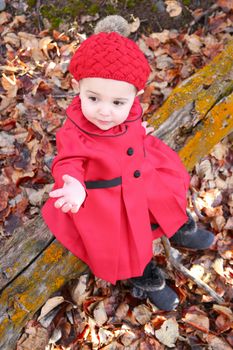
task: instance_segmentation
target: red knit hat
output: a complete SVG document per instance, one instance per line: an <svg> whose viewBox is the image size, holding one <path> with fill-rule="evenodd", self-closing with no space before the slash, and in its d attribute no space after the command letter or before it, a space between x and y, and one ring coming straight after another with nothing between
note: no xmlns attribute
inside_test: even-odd
<svg viewBox="0 0 233 350"><path fill-rule="evenodd" d="M91 36L83 42L77 50L72 58L69 66L69 70L76 80L89 77L94 77L118 80L127 82L132 84L139 90L143 89L147 81L150 71L149 65L144 55L135 42L115 32L106 33L105 31Z"/></svg>

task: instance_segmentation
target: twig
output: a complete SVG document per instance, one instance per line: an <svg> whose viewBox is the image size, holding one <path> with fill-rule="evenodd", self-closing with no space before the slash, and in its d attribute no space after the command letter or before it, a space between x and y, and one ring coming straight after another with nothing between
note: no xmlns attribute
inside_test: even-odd
<svg viewBox="0 0 233 350"><path fill-rule="evenodd" d="M208 293L216 302L220 304L224 303L224 299L217 294L214 290L207 285L207 284L197 277L194 277L188 269L179 262L177 258L181 255L177 250L171 247L170 242L167 237L163 236L162 237L162 241L164 248L166 257L173 267L183 274L185 276L191 280Z"/></svg>
<svg viewBox="0 0 233 350"><path fill-rule="evenodd" d="M188 30L188 34L192 34L193 28L204 16L204 19L206 24L207 16L208 16L213 12L218 9L219 6L217 4L213 4L212 6L205 11L200 15L193 21L190 24L190 26Z"/></svg>
<svg viewBox="0 0 233 350"><path fill-rule="evenodd" d="M40 10L41 4L41 0L37 0L36 5L36 12L38 20L38 23L39 31L42 31L43 27L43 22Z"/></svg>
<svg viewBox="0 0 233 350"><path fill-rule="evenodd" d="M204 221L205 217L206 216L203 216L197 207L196 202L197 196L197 192L193 189L195 188L190 188L191 192L191 200L193 207L195 213L200 220Z"/></svg>

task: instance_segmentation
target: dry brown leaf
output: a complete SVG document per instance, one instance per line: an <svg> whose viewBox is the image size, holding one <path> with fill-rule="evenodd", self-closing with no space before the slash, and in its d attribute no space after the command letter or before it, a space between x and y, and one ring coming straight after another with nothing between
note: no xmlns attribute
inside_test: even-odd
<svg viewBox="0 0 233 350"><path fill-rule="evenodd" d="M127 314L129 309L129 305L127 303L123 302L118 306L118 307L115 313L116 318L120 321L125 318Z"/></svg>
<svg viewBox="0 0 233 350"><path fill-rule="evenodd" d="M44 305L41 310L40 316L38 317L38 321L48 314L49 312L59 305L64 302L64 298L61 296L57 296L52 298L51 298L47 300L47 301Z"/></svg>
<svg viewBox="0 0 233 350"><path fill-rule="evenodd" d="M232 10L233 10L233 4L232 0L217 0L218 7L219 6L223 8L223 9Z"/></svg>
<svg viewBox="0 0 233 350"><path fill-rule="evenodd" d="M218 144L214 146L214 147L210 153L213 156L218 160L224 159L226 156L228 152L228 149L227 145L222 143L218 143Z"/></svg>
<svg viewBox="0 0 233 350"><path fill-rule="evenodd" d="M215 320L215 326L216 324L218 334L221 333L225 332L232 328L233 326L232 322L228 317L223 314L220 314Z"/></svg>
<svg viewBox="0 0 233 350"><path fill-rule="evenodd" d="M108 319L108 316L107 316L103 301L102 301L98 303L93 312L93 314L95 321L98 326L102 326Z"/></svg>
<svg viewBox="0 0 233 350"><path fill-rule="evenodd" d="M204 160L199 163L196 167L196 169L197 175L202 179L204 178L206 180L210 180L214 179L212 168L211 162L207 159Z"/></svg>
<svg viewBox="0 0 233 350"><path fill-rule="evenodd" d="M211 334L207 336L206 339L208 343L211 347L211 350L232 350L232 347L227 344L224 340Z"/></svg>
<svg viewBox="0 0 233 350"><path fill-rule="evenodd" d="M209 319L207 316L200 312L194 313L187 312L185 316L182 320L186 323L192 326L197 329L207 333L209 332Z"/></svg>
<svg viewBox="0 0 233 350"><path fill-rule="evenodd" d="M181 4L178 1L174 0L165 0L165 4L167 5L166 10L168 13L170 17L175 17L179 16L182 12L182 8Z"/></svg>
<svg viewBox="0 0 233 350"><path fill-rule="evenodd" d="M120 339L122 344L126 347L127 345L127 347L131 345L134 340L138 338L137 337L136 334L132 331L128 330L126 330L126 332L122 335Z"/></svg>
<svg viewBox="0 0 233 350"><path fill-rule="evenodd" d="M146 305L142 304L140 306L134 307L133 312L137 321L142 325L146 324L150 319L152 314L152 313L148 307Z"/></svg>
<svg viewBox="0 0 233 350"><path fill-rule="evenodd" d="M194 266L193 264L190 270L190 272L192 275L193 276L197 278L202 279L203 275L204 275L205 271L204 267L198 264L194 264Z"/></svg>
<svg viewBox="0 0 233 350"><path fill-rule="evenodd" d="M14 74L6 76L3 72L1 82L3 87L7 92L7 96L8 98L12 98L16 97L18 89L17 79L16 78Z"/></svg>
<svg viewBox="0 0 233 350"><path fill-rule="evenodd" d="M213 310L214 310L220 314L223 314L229 318L232 323L233 323L233 313L231 309L225 306L214 304L213 306Z"/></svg>
<svg viewBox="0 0 233 350"><path fill-rule="evenodd" d="M226 221L223 215L219 215L212 218L214 219L211 221L211 226L215 231L220 232L223 228L226 223Z"/></svg>
<svg viewBox="0 0 233 350"><path fill-rule="evenodd" d="M101 327L98 332L98 336L100 341L100 345L105 345L109 343L113 340L114 334L114 333L106 329Z"/></svg>
<svg viewBox="0 0 233 350"><path fill-rule="evenodd" d="M194 34L190 35L186 34L185 37L185 38L187 45L191 52L195 53L199 53L201 49L202 45L202 41L200 37L199 36Z"/></svg>
<svg viewBox="0 0 233 350"><path fill-rule="evenodd" d="M172 58L165 54L163 55L162 55L156 58L156 64L157 68L162 70L172 68L174 67L174 63Z"/></svg>
<svg viewBox="0 0 233 350"><path fill-rule="evenodd" d="M129 28L131 33L133 33L137 31L139 29L140 25L140 21L139 17L135 17L133 22L129 23Z"/></svg>
<svg viewBox="0 0 233 350"><path fill-rule="evenodd" d="M170 40L170 35L171 35L169 30L166 29L161 32L157 33L153 33L149 36L154 39L158 39L161 43L165 43Z"/></svg>
<svg viewBox="0 0 233 350"><path fill-rule="evenodd" d="M49 54L49 50L56 49L57 56L60 56L60 52L58 46L56 42L53 42L53 38L47 36L47 37L42 38L39 42L39 47L44 53L47 58L50 58Z"/></svg>
<svg viewBox="0 0 233 350"><path fill-rule="evenodd" d="M4 43L9 44L14 47L18 49L20 46L20 40L16 34L12 32L11 32L7 33L7 34L3 36L3 39Z"/></svg>
<svg viewBox="0 0 233 350"><path fill-rule="evenodd" d="M233 230L233 217L229 217L225 226L224 229L229 230Z"/></svg>
<svg viewBox="0 0 233 350"><path fill-rule="evenodd" d="M170 318L164 322L160 329L155 331L156 338L163 344L170 348L173 347L175 347L175 344L179 336L179 329L177 321L176 322L175 318Z"/></svg>
<svg viewBox="0 0 233 350"><path fill-rule="evenodd" d="M73 300L77 305L81 305L86 298L90 295L90 291L88 290L87 285L89 277L88 274L83 274L85 275L81 275L78 280L71 289L70 293Z"/></svg>
<svg viewBox="0 0 233 350"><path fill-rule="evenodd" d="M0 25L6 24L11 18L11 14L8 13L4 11L0 13Z"/></svg>
<svg viewBox="0 0 233 350"><path fill-rule="evenodd" d="M32 321L26 328L25 331L27 338L18 343L16 350L44 350L46 346L48 343L48 330L47 330L40 326L35 326L31 325Z"/></svg>
<svg viewBox="0 0 233 350"><path fill-rule="evenodd" d="M224 260L221 258L216 258L215 261L214 261L212 266L213 268L219 275L224 277L224 268L223 263L224 265Z"/></svg>

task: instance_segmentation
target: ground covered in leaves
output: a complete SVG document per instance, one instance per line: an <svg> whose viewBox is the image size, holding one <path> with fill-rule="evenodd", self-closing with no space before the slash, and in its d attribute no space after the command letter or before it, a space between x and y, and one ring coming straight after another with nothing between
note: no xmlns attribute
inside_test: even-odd
<svg viewBox="0 0 233 350"><path fill-rule="evenodd" d="M213 247L203 254L183 251L183 264L201 278L225 299L225 304L220 306L194 284L175 271L167 264L160 241L154 243L154 255L157 262L163 267L172 287L175 288L181 299L181 304L177 311L166 313L158 310L146 300L140 301L131 297L124 283L113 286L90 275L84 275L59 292L41 311L42 315L29 322L17 346L17 350L106 349L139 349L143 350L172 348L181 349L231 349L233 345L233 315L231 310L232 288L233 283L231 266L232 262L233 198L233 138L231 134L197 165L192 175L192 190L189 196L190 208L196 219L202 225L213 230L216 237ZM0 180L1 201L0 206L0 238L2 243L14 234L15 229L37 215L52 185L50 166L55 153L55 133L65 119L65 110L75 94L71 77L67 71L70 58L86 33L71 26L64 32L47 29L41 31L32 26L31 18L26 14L15 15L6 10L0 13L1 54L0 59L1 80L0 85L0 163L1 167ZM218 0L216 8L206 20L205 26L197 26L196 31L192 34L187 31L165 30L140 37L137 42L148 58L152 71L148 86L142 99L145 110L145 119L163 103L174 87L207 63L219 52L223 49L232 32L233 4L227 0ZM140 27L140 20L135 19L132 23L132 33L136 33ZM197 20L202 13L200 8L192 14ZM178 11L180 3L170 0L174 7Z"/></svg>

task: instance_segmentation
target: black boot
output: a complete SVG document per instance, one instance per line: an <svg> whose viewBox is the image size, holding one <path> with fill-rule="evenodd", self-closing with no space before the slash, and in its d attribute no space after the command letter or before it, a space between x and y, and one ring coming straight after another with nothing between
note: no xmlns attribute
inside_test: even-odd
<svg viewBox="0 0 233 350"><path fill-rule="evenodd" d="M196 223L192 217L190 213L187 213L189 219L188 220L170 239L171 243L175 245L175 246L199 250L204 249L202 250L209 248L212 244L214 240L214 234L209 231L202 229L198 228Z"/></svg>
<svg viewBox="0 0 233 350"><path fill-rule="evenodd" d="M170 311L175 309L179 303L179 299L177 295L173 289L166 285L165 279L160 269L158 268L153 260L146 266L146 267L142 276L141 277L131 278L129 281L132 286L133 286L131 292L133 296L140 299L144 299L148 297L151 302L161 310Z"/></svg>

